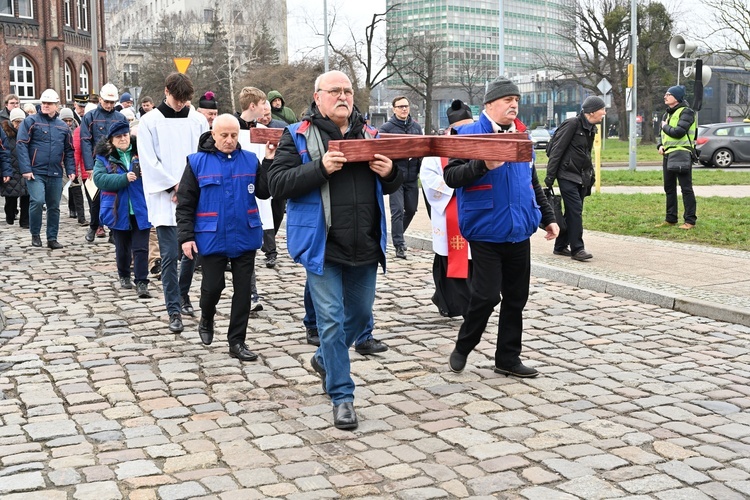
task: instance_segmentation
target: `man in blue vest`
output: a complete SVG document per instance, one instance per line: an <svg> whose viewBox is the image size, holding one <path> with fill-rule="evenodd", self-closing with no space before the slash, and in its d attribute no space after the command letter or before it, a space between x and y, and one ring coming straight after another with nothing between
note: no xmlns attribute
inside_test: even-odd
<svg viewBox="0 0 750 500"><path fill-rule="evenodd" d="M212 131L201 134L199 142L199 151L189 156L177 193L178 204L176 210L178 237L184 255L190 260L200 253L203 270L203 279L201 285L199 334L203 344L210 345L213 339L216 307L225 286L224 272L230 259L234 288L228 333L229 355L242 361L254 361L258 355L249 350L245 342L251 301L249 281L254 269L255 254L262 242L262 226L255 197L267 200L269 196L265 172L255 154L239 148L238 141L240 126L238 120L230 114L224 114L214 119Z"/></svg>
<svg viewBox="0 0 750 500"><path fill-rule="evenodd" d="M314 101L301 122L289 126L284 131L269 173L269 186L273 196L287 199L287 247L294 261L302 263L307 271L307 280L317 317L320 344L311 361L312 368L323 378L324 388L332 400L334 426L340 429L354 429L359 424L353 407L354 383L350 374L349 348L370 320L374 298L378 262L385 268L386 225L383 195L394 192L402 182L402 176L387 157L377 154L368 162L349 163L342 152L328 150L328 141L370 138L377 135L377 131L367 126L362 116L354 106L351 80L341 71L330 71L319 76L315 83Z"/></svg>
<svg viewBox="0 0 750 500"><path fill-rule="evenodd" d="M496 373L521 377L536 377L539 371L523 364L520 359L524 308L528 298L530 281L530 237L536 230L541 220L546 230L545 239L555 239L560 232L554 214L545 197L532 162L514 162L451 159L444 170L444 178L447 185L456 189L460 233L470 244L473 263L470 304L459 332L455 347L449 359L449 366L454 373L463 371L469 354L479 343L488 321L502 294L494 368ZM456 128L457 134L472 134L526 132L526 126L517 118L520 95L518 87L508 79L500 77L488 85L484 101L484 110L478 121Z"/></svg>
<svg viewBox="0 0 750 500"><path fill-rule="evenodd" d="M678 201L676 187L678 181L681 188L684 207L684 222L679 228L685 230L694 229L697 220L696 211L696 200L692 184L692 152L697 126L694 110L690 108L684 100L685 94L685 86L673 86L668 89L664 96L664 100L667 110L661 122L661 131L657 145L659 153L663 156L663 183L666 196L666 216L664 222L657 224L657 227L675 226L678 221Z"/></svg>

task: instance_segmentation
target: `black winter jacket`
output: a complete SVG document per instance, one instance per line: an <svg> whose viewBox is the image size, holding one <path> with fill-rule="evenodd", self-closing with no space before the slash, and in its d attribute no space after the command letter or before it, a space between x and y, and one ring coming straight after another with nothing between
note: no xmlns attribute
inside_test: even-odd
<svg viewBox="0 0 750 500"><path fill-rule="evenodd" d="M555 132L554 140L548 161L545 184L550 187L556 178L570 181L586 187L591 187L594 183L595 177L591 154L596 131L596 126L588 122L583 113L579 113L576 117L569 118L562 123Z"/></svg>
<svg viewBox="0 0 750 500"><path fill-rule="evenodd" d="M398 120L394 114L386 123L381 126L379 130L382 133L423 135L421 126L409 116L405 122ZM404 182L414 182L418 179L422 161L422 157L418 158L412 158L393 160L394 165L397 166L404 176Z"/></svg>
<svg viewBox="0 0 750 500"><path fill-rule="evenodd" d="M21 175L16 154L16 141L17 131L12 125L10 121L5 121L0 124L7 137L7 149L10 154L10 170L4 170L1 177L10 177L9 182L3 183L0 191L0 195L7 197L19 197L28 195L25 179Z"/></svg>

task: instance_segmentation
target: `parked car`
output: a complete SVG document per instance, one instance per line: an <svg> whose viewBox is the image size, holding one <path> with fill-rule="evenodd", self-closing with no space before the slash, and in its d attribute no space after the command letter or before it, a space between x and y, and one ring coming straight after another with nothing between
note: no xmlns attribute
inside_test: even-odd
<svg viewBox="0 0 750 500"><path fill-rule="evenodd" d="M705 166L713 166L725 168L736 162L750 162L750 123L732 122L703 125L698 126L698 136L695 143L700 163Z"/></svg>
<svg viewBox="0 0 750 500"><path fill-rule="evenodd" d="M546 149L547 145L551 138L550 133L546 129L542 128L536 128L531 131L530 136L533 143L533 148L542 150Z"/></svg>

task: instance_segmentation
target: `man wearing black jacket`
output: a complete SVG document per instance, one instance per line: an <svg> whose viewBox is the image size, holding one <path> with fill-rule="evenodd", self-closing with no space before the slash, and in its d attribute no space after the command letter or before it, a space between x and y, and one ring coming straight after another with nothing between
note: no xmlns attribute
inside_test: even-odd
<svg viewBox="0 0 750 500"><path fill-rule="evenodd" d="M561 231L555 242L553 253L557 255L568 256L577 261L586 261L594 256L584 248L582 216L584 198L589 195L595 180L595 175L591 157L591 152L597 129L596 124L601 123L606 113L605 102L598 96L590 96L583 102L581 112L576 116L565 120L556 130L548 161L545 183L550 189L557 178L559 188L564 204L564 214L567 230Z"/></svg>

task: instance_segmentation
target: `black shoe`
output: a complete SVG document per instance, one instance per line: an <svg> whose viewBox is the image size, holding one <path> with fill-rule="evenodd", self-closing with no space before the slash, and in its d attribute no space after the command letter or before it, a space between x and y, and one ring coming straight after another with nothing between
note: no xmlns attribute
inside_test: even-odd
<svg viewBox="0 0 750 500"><path fill-rule="evenodd" d="M120 277L119 280L121 288L126 289L131 289L133 288L132 284L131 279L130 277Z"/></svg>
<svg viewBox="0 0 750 500"><path fill-rule="evenodd" d="M395 254L397 258L406 259L406 247L402 246L400 246L395 248Z"/></svg>
<svg viewBox="0 0 750 500"><path fill-rule="evenodd" d="M311 366L315 371L321 378L323 391L327 393L326 386L326 372L323 368L318 362L315 355L311 359Z"/></svg>
<svg viewBox="0 0 750 500"><path fill-rule="evenodd" d="M253 361L257 359L258 355L250 351L244 342L237 344L229 346L229 353L231 357L239 359L241 361Z"/></svg>
<svg viewBox="0 0 750 500"><path fill-rule="evenodd" d="M372 337L367 340L361 344L355 346L355 351L362 355L366 355L384 352L388 350L388 346L382 342Z"/></svg>
<svg viewBox="0 0 750 500"><path fill-rule="evenodd" d="M266 263L265 264L267 268L274 268L276 265L276 257L270 257L266 259Z"/></svg>
<svg viewBox="0 0 750 500"><path fill-rule="evenodd" d="M155 279L160 279L161 275L161 259L156 259L154 264L150 270L150 273L155 276Z"/></svg>
<svg viewBox="0 0 750 500"><path fill-rule="evenodd" d="M180 314L179 313L175 313L170 316L169 329L171 333L181 333L184 329Z"/></svg>
<svg viewBox="0 0 750 500"><path fill-rule="evenodd" d="M108 239L108 243L113 244L115 244L114 237L114 235L111 229L109 235Z"/></svg>
<svg viewBox="0 0 750 500"><path fill-rule="evenodd" d="M190 316L194 316L194 309L192 305L191 304L189 297L186 296L181 298L181 313Z"/></svg>
<svg viewBox="0 0 750 500"><path fill-rule="evenodd" d="M525 366L523 363L519 362L518 364L510 368L495 367L494 369L495 373L504 374L507 376L511 375L523 378L531 378L536 377L539 373L536 369Z"/></svg>
<svg viewBox="0 0 750 500"><path fill-rule="evenodd" d="M90 243L91 243L95 240L96 230L90 227L85 236L85 240Z"/></svg>
<svg viewBox="0 0 750 500"><path fill-rule="evenodd" d="M136 284L136 291L139 298L145 298L143 299L152 298L152 296L149 291L148 288L148 283L146 282L139 282L137 283Z"/></svg>
<svg viewBox="0 0 750 500"><path fill-rule="evenodd" d="M199 323L199 335L203 344L206 345L210 345L212 342L214 334L214 323L213 319L209 319L206 317L201 316Z"/></svg>
<svg viewBox="0 0 750 500"><path fill-rule="evenodd" d="M467 360L468 356L460 353L454 349L451 354L449 358L449 366L452 371L456 373L460 373L464 370Z"/></svg>
<svg viewBox="0 0 750 500"><path fill-rule="evenodd" d="M584 261L592 258L593 256L592 254L588 252L584 249L582 249L573 254L572 254L571 258L578 261Z"/></svg>
<svg viewBox="0 0 750 500"><path fill-rule="evenodd" d="M39 235L32 235L32 243L31 243L33 247L42 247L42 244L41 239Z"/></svg>
<svg viewBox="0 0 750 500"><path fill-rule="evenodd" d="M60 244L57 240L48 240L47 243L48 248L53 249L62 249L64 245Z"/></svg>
<svg viewBox="0 0 750 500"><path fill-rule="evenodd" d="M339 429L348 430L357 428L358 424L357 417L353 406L353 402L346 402L333 406L333 412L334 426Z"/></svg>
<svg viewBox="0 0 750 500"><path fill-rule="evenodd" d="M77 217L77 215L76 211L71 210L70 212L69 210L69 218L74 219L78 218Z"/></svg>
<svg viewBox="0 0 750 500"><path fill-rule="evenodd" d="M553 254L557 255L570 257L572 254L569 248L564 248L559 250L557 249L553 249Z"/></svg>
<svg viewBox="0 0 750 500"><path fill-rule="evenodd" d="M30 227L28 222L20 222L20 227L24 229L29 229L29 227Z"/></svg>
<svg viewBox="0 0 750 500"><path fill-rule="evenodd" d="M316 346L320 346L320 339L317 328L306 328L306 340L308 344Z"/></svg>
<svg viewBox="0 0 750 500"><path fill-rule="evenodd" d="M79 218L78 220L78 224L81 226L88 226L89 224L89 222L84 218Z"/></svg>
<svg viewBox="0 0 750 500"><path fill-rule="evenodd" d="M15 220L14 217L6 217L6 223L9 225L13 225Z"/></svg>

